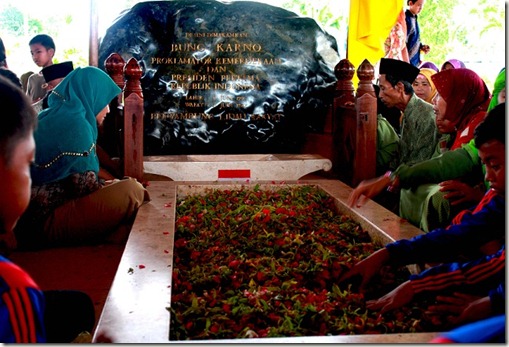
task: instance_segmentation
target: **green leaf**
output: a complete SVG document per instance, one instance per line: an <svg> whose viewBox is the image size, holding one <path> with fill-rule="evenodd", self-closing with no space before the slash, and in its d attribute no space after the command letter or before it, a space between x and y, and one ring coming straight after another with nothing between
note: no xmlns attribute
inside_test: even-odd
<svg viewBox="0 0 509 347"><path fill-rule="evenodd" d="M192 300L191 306L193 309L197 309L199 308L198 299L195 295Z"/></svg>
<svg viewBox="0 0 509 347"><path fill-rule="evenodd" d="M262 299L259 299L259 302L262 304L264 312L268 312L270 308L269 307L266 301Z"/></svg>

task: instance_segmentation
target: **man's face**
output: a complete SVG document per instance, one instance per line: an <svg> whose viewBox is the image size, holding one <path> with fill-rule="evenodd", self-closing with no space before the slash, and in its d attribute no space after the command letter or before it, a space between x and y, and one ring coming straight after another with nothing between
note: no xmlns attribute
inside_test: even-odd
<svg viewBox="0 0 509 347"><path fill-rule="evenodd" d="M392 86L386 79L386 75L382 73L379 77L379 83L378 83L380 88L379 97L384 104L388 107L394 107L397 103L399 101L400 93L397 88Z"/></svg>
<svg viewBox="0 0 509 347"><path fill-rule="evenodd" d="M504 144L497 140L491 140L481 145L478 151L481 161L485 164L486 170L485 178L490 184L490 188L495 189L500 195L505 195L506 176L505 173L505 144Z"/></svg>
<svg viewBox="0 0 509 347"><path fill-rule="evenodd" d="M43 84L42 87L43 88L48 92L55 88L64 78L57 78Z"/></svg>

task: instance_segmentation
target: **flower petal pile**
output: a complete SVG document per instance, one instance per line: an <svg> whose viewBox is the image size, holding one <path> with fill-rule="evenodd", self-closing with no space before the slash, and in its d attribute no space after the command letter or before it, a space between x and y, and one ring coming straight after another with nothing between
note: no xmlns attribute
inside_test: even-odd
<svg viewBox="0 0 509 347"><path fill-rule="evenodd" d="M172 282L170 340L308 336L433 331L434 325L425 319L424 310L418 306L409 306L382 316L365 308L365 297L370 293L360 294L354 290L355 283L338 286L337 279L354 264L374 252L379 246L373 244L367 232L349 217L338 213L333 198L316 186L309 185L275 186L271 189L262 189L257 185L251 188L227 189L209 189L203 194L188 196L177 201ZM406 269L386 269L370 288L372 296L384 294L409 277Z"/></svg>

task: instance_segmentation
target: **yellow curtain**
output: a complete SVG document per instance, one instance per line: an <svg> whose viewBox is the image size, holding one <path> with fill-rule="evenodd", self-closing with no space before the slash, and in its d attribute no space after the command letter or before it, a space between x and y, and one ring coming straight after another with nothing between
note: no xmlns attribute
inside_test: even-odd
<svg viewBox="0 0 509 347"><path fill-rule="evenodd" d="M403 4L402 0L350 0L350 9L347 48L347 58L354 66L356 70L365 58L372 64L375 65L384 55L384 43L397 19L400 12L403 8ZM353 80L355 85L358 81L356 73Z"/></svg>

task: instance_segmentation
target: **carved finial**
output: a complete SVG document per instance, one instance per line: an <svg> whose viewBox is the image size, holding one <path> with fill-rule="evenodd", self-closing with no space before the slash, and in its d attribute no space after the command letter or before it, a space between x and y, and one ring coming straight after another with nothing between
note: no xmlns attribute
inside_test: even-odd
<svg viewBox="0 0 509 347"><path fill-rule="evenodd" d="M367 59L365 59L358 68L357 75L358 76L360 81L367 83L372 83L372 82L374 78L374 68Z"/></svg>
<svg viewBox="0 0 509 347"><path fill-rule="evenodd" d="M121 55L117 53L111 53L105 61L104 66L106 71L116 84L123 90L125 84L124 80L123 73L125 62Z"/></svg>
<svg viewBox="0 0 509 347"><path fill-rule="evenodd" d="M334 97L334 102L336 106L342 105L341 106L353 104L354 100L354 86L352 81L355 71L353 64L347 59L342 59L335 67L334 73L337 79Z"/></svg>
<svg viewBox="0 0 509 347"><path fill-rule="evenodd" d="M124 71L126 81L127 79L124 91L124 98L126 98L132 93L137 93L142 99L143 96L140 79L141 81L142 71L140 66L135 58L130 58L125 66Z"/></svg>
<svg viewBox="0 0 509 347"><path fill-rule="evenodd" d="M355 68L353 64L347 59L343 59L335 66L334 73L336 77L339 81L351 81L353 78L355 72Z"/></svg>
<svg viewBox="0 0 509 347"><path fill-rule="evenodd" d="M374 75L374 67L366 58L359 67L357 71L357 75L359 79L359 82L357 90L357 97L361 97L363 94L368 93L375 97L375 94L373 85Z"/></svg>

